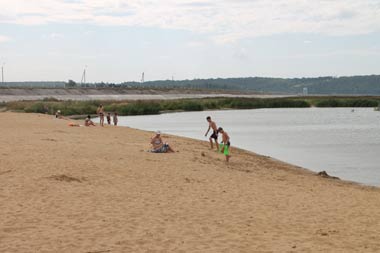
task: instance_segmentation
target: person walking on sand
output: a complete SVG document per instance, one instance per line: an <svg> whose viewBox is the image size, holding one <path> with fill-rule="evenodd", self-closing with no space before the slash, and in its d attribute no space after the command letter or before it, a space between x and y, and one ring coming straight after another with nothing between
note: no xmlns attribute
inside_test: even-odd
<svg viewBox="0 0 380 253"><path fill-rule="evenodd" d="M219 127L218 130L218 132L222 134L222 142L220 146L220 152L224 153L224 154L226 158L226 162L229 162L231 156L230 153L230 138L227 132L224 131L222 127Z"/></svg>
<svg viewBox="0 0 380 253"><path fill-rule="evenodd" d="M103 126L104 126L104 109L102 104L101 103L97 110L97 113L100 119L100 125Z"/></svg>
<svg viewBox="0 0 380 253"><path fill-rule="evenodd" d="M118 122L118 114L116 111L113 116L113 121L115 126L117 126Z"/></svg>
<svg viewBox="0 0 380 253"><path fill-rule="evenodd" d="M212 135L209 138L211 149L213 149L213 139L214 139L217 149L218 150L219 150L218 139L218 135L217 126L215 122L213 121L212 120L210 116L209 115L206 119L209 124L208 130L207 131L205 135L206 137L211 129L213 130L213 131Z"/></svg>

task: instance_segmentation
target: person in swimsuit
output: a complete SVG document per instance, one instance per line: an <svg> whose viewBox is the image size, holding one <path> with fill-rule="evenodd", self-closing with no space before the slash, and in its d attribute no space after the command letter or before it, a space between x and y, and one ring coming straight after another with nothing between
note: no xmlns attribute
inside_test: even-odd
<svg viewBox="0 0 380 253"><path fill-rule="evenodd" d="M97 110L97 114L99 115L100 121L100 125L103 126L104 126L104 109L102 104L101 103Z"/></svg>
<svg viewBox="0 0 380 253"><path fill-rule="evenodd" d="M115 112L113 118L114 125L117 126L118 122L118 114L119 113Z"/></svg>
<svg viewBox="0 0 380 253"><path fill-rule="evenodd" d="M224 131L222 127L219 127L218 130L218 132L222 134L222 142L220 146L220 152L224 153L224 154L226 158L226 162L229 162L231 156L230 153L230 147L231 143L230 142L230 138L227 132Z"/></svg>
<svg viewBox="0 0 380 253"><path fill-rule="evenodd" d="M112 124L111 123L111 114L109 113L107 113L107 118L106 116L108 125Z"/></svg>
<svg viewBox="0 0 380 253"><path fill-rule="evenodd" d="M157 131L155 136L151 139L151 143L153 150L152 148L151 152L156 153L173 153L174 151L168 143L164 143L161 137L161 132L159 131Z"/></svg>
<svg viewBox="0 0 380 253"><path fill-rule="evenodd" d="M213 148L213 139L214 139L216 146L217 150L219 150L218 139L218 135L217 126L215 122L211 120L211 118L209 115L206 119L209 124L208 130L207 131L205 135L206 137L211 129L213 130L213 131L212 135L209 138L210 143L211 147L212 150Z"/></svg>
<svg viewBox="0 0 380 253"><path fill-rule="evenodd" d="M96 126L94 122L91 120L91 116L89 114L85 120L85 126Z"/></svg>

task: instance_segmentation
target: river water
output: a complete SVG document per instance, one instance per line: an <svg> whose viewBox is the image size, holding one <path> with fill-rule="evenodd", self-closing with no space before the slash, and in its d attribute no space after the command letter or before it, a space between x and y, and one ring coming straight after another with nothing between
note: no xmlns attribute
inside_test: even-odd
<svg viewBox="0 0 380 253"><path fill-rule="evenodd" d="M371 108L360 109L342 108L308 108L304 109L269 109L247 110L212 111L176 113L148 116L137 116L119 117L119 125L148 130L159 130L166 133L203 140L208 140L204 135L208 126L205 118L210 115L218 126L222 126L229 134L231 138L231 145L265 155L315 171L325 170L331 175L344 179L369 185L380 186L380 112L375 111Z"/></svg>

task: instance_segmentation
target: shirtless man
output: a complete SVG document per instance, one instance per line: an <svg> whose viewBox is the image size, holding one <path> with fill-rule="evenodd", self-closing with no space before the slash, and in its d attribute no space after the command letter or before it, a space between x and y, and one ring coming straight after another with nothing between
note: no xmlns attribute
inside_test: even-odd
<svg viewBox="0 0 380 253"><path fill-rule="evenodd" d="M221 152L223 152L226 158L226 162L229 162L230 157L230 138L227 132L224 131L223 128L219 127L218 130L218 132L222 134L222 143L224 144L221 144Z"/></svg>
<svg viewBox="0 0 380 253"><path fill-rule="evenodd" d="M209 115L206 119L209 124L209 125L208 129L205 135L206 136L207 136L210 130L213 129L213 133L210 137L209 139L211 147L212 150L213 148L213 143L212 139L214 139L217 149L218 151L219 149L218 140L218 132L216 123L213 121L212 121L210 116Z"/></svg>
<svg viewBox="0 0 380 253"><path fill-rule="evenodd" d="M101 103L97 110L97 114L99 115L100 121L100 125L103 126L104 126L104 109L102 104Z"/></svg>

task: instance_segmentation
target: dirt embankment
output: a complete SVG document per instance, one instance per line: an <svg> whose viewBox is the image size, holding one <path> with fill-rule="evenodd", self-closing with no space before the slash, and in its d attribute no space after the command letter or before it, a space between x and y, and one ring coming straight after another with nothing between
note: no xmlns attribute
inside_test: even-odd
<svg viewBox="0 0 380 253"><path fill-rule="evenodd" d="M231 91L219 91L199 90L177 89L143 89L121 88L72 88L68 89L58 88L0 88L0 102L18 101L25 100L39 100L47 98L52 98L60 100L143 100L166 99L196 98L213 97L279 97L275 95L271 95L248 93L243 93Z"/></svg>

